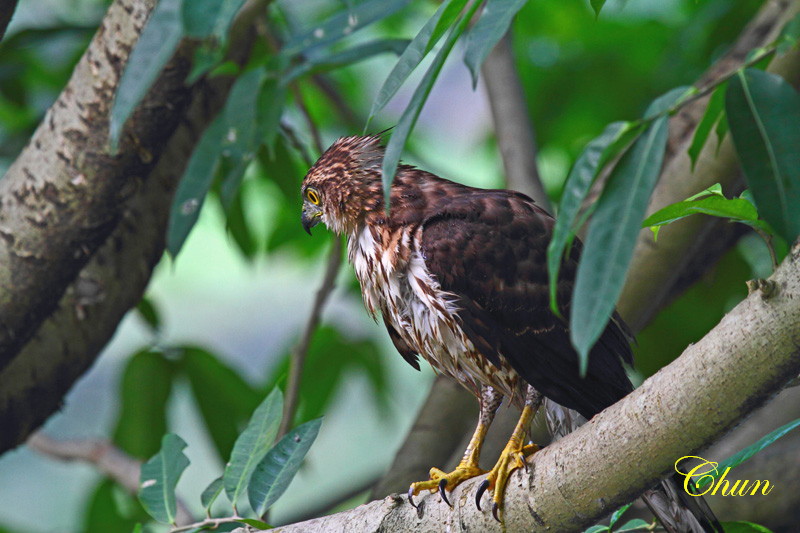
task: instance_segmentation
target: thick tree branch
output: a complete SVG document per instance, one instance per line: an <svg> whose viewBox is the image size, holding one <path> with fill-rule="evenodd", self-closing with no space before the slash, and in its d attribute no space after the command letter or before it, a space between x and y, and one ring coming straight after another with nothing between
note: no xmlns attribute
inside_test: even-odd
<svg viewBox="0 0 800 533"><path fill-rule="evenodd" d="M184 108L189 92L182 82L190 66L179 53L160 77L125 130L118 155L112 155L107 146L108 120L114 93L128 56L153 6L155 1L117 0L110 8L88 49L76 66L70 81L47 113L28 144L0 182L0 361L0 369L6 366L47 316L53 312L67 287L116 226L124 203L137 189L158 159Z"/></svg>
<svg viewBox="0 0 800 533"><path fill-rule="evenodd" d="M656 313L692 282L697 280L735 241L738 233L718 220L697 216L688 218L687 222L704 223L703 231L698 232L695 226L674 224L664 228L658 242L661 249L657 256L653 251L648 229L640 238L625 288L617 305L635 332L643 328ZM669 148L663 173L657 189L659 197L681 200L716 182L726 183L740 179L738 167L729 164L721 165L707 159L715 153L714 140L710 139L701 161L693 173L688 170L685 144L689 142L707 104L706 98L692 104L670 120ZM391 491L401 491L412 482L426 478L429 466L447 464L438 434L429 431L427 440L414 429L431 427L433 420L427 417L432 412L423 408L381 485ZM772 1L764 5L751 24L744 29L729 53L709 68L696 84L703 86L740 65L749 50L769 44L797 10L798 0ZM436 390L437 381L426 402L435 396L446 411L437 411L436 416L447 421L447 427L469 427L474 420L466 421L459 418L469 417L469 406L475 400L466 394ZM800 54L794 51L774 62L771 71L788 72L788 66L800 60ZM660 267L659 260L671 264L676 260L687 261L674 271ZM500 440L506 437L499 427L489 435L487 442ZM436 456L426 462L419 458L429 450L437 450ZM459 455L461 451L455 445L450 451L451 456ZM660 298L655 298L649 293L654 290L660 291ZM412 442L415 446L410 454L404 450ZM676 169L685 164L683 174ZM377 491L372 494L379 497L383 495Z"/></svg>
<svg viewBox="0 0 800 533"><path fill-rule="evenodd" d="M589 525L618 506L636 497L673 469L674 461L711 443L776 393L800 371L800 242L769 281L775 290L769 295L757 290L735 308L704 338L686 350L681 357L644 382L638 389L569 435L534 455L529 469L515 472L506 493L505 529L509 531L577 531ZM474 505L474 495L481 477L457 487L451 499L455 506L452 510L436 495L425 496L418 511L408 504L405 497L395 495L334 515L276 529L281 532L302 531L429 531L447 528L462 531L502 531L488 510L480 513Z"/></svg>
<svg viewBox="0 0 800 533"><path fill-rule="evenodd" d="M487 90L498 144L502 157L508 187L527 194L541 206L551 212L549 199L543 188L537 168L537 148L534 129L530 121L522 84L516 68L511 42L510 30L498 43L486 59L482 68L482 77Z"/></svg>
<svg viewBox="0 0 800 533"><path fill-rule="evenodd" d="M124 314L140 300L153 269L163 254L165 229L173 194L178 180L199 137L224 103L232 80L219 77L194 88L192 101L185 114L180 115L180 125L168 141L155 167L123 206L119 222L111 235L82 270L60 300L56 309L8 366L0 374L0 453L19 444L56 409L75 380L85 372L111 337ZM231 59L240 63L245 61L253 40L251 24L253 11L263 9L264 0L247 3L232 29Z"/></svg>

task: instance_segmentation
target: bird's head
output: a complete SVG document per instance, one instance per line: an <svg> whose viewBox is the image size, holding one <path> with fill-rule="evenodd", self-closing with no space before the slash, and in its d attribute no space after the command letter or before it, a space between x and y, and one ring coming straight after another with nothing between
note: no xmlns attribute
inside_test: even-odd
<svg viewBox="0 0 800 533"><path fill-rule="evenodd" d="M355 136L340 138L328 149L309 170L302 183L301 192L303 200L302 215L302 223L305 230L310 234L311 228L321 222L337 234L354 232L370 213L380 213L383 205L381 187L381 168L384 152L379 136Z"/></svg>

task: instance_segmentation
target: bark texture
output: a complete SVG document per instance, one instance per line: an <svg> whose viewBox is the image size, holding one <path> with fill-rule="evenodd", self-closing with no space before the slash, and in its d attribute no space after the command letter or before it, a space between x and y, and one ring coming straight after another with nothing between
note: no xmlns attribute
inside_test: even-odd
<svg viewBox="0 0 800 533"><path fill-rule="evenodd" d="M178 123L189 92L183 83L189 64L177 57L164 72L124 132L119 153L112 156L107 146L108 120L114 93L128 56L154 4L154 0L117 0L110 8L88 49L77 65L67 86L47 113L28 144L0 182L0 369L5 367L41 324L56 308L67 287L116 226L121 212L120 207L142 185Z"/></svg>
<svg viewBox="0 0 800 533"><path fill-rule="evenodd" d="M59 407L63 397L72 385L88 368L114 333L124 314L140 300L155 265L163 254L165 229L175 187L198 139L224 103L232 83L230 78L219 77L201 82L192 88L183 87L183 77L174 74L178 67L171 65L156 84L175 83L174 91L185 91L186 106L176 106L167 99L155 108L137 112L117 158L133 161L138 169L143 148L159 140L164 146L150 154L154 158L142 179L135 179L128 173L131 167L116 166L117 174L107 178L120 184L132 181L138 183L122 199L112 198L117 212L109 212L106 205L93 203L87 209L97 208L109 218L110 236L103 240L89 262L70 279L51 316L38 327L21 350L0 373L0 453L21 443ZM230 59L244 65L256 35L252 23L257 13L263 12L265 0L247 2L231 30ZM163 131L146 130L153 136L146 141L132 133L143 118L157 111L174 116L161 122L177 124L169 136ZM126 2L119 1L111 7L103 25L117 27L114 20L127 14ZM40 169L45 176L66 172L62 160L55 157L46 159L56 165L52 170ZM96 159L78 155L81 164L93 165ZM156 87L151 92L151 99L160 90L163 97L167 91ZM52 292L48 287L40 287L41 291ZM92 80L94 74L83 71ZM124 156L124 150L135 152Z"/></svg>
<svg viewBox="0 0 800 533"><path fill-rule="evenodd" d="M504 528L493 520L490 510L477 511L473 496L482 479L477 478L457 487L450 499L455 508L448 507L437 494L421 498L419 510L409 505L405 496L393 495L342 513L276 529L281 532L302 531L511 531L580 531L623 503L636 497L671 470L676 460L708 445L777 393L790 380L800 372L800 243L796 243L791 253L768 282L768 290L754 292L729 313L710 333L683 353L681 357L644 382L641 387L569 435L532 456L528 470L517 470L507 488Z"/></svg>

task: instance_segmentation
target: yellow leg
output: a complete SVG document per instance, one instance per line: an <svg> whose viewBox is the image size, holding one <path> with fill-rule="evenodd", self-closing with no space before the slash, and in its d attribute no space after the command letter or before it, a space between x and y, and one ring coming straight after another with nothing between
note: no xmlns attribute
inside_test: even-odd
<svg viewBox="0 0 800 533"><path fill-rule="evenodd" d="M428 490L433 493L438 491L445 502L450 505L446 492L452 491L459 484L469 479L487 473L478 466L480 454L484 439L503 397L497 393L490 387L483 387L481 393L481 407L479 421L461 460L456 468L451 472L447 473L438 468L431 468L429 480L411 484L408 493L410 503L414 505L413 497L423 491Z"/></svg>
<svg viewBox="0 0 800 533"><path fill-rule="evenodd" d="M516 426L498 461L479 488L476 494L476 506L481 509L480 501L483 494L486 490L491 490L493 494L493 505L492 510L494 518L500 521L498 513L502 512L503 506L504 493L511 473L518 468L527 467L526 457L531 455L540 449L534 444L524 445L530 423L542 401L542 397L534 388L529 387L524 408Z"/></svg>

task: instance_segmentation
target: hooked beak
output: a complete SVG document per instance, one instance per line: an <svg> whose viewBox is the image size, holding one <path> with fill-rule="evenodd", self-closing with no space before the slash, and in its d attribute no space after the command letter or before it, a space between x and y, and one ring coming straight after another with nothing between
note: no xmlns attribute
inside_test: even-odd
<svg viewBox="0 0 800 533"><path fill-rule="evenodd" d="M310 235L312 235L311 228L317 225L321 221L322 211L319 207L310 204L306 202L303 206L301 219L304 230Z"/></svg>

